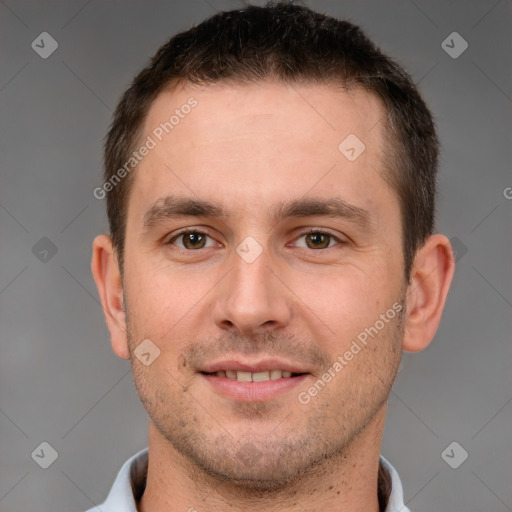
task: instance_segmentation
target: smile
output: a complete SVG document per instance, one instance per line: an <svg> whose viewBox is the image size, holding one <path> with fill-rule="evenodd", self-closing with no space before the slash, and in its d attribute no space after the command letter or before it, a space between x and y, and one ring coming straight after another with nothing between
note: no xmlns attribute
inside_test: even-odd
<svg viewBox="0 0 512 512"><path fill-rule="evenodd" d="M297 373L289 372L291 371L274 369L274 370L255 372L251 372L239 370L221 370L211 373L203 372L204 374L238 381L239 382L263 382L271 380L276 380L286 378L295 377L303 374Z"/></svg>

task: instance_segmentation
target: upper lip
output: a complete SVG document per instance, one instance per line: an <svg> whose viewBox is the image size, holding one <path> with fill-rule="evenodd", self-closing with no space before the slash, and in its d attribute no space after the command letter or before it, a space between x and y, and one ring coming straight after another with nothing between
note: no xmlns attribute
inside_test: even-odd
<svg viewBox="0 0 512 512"><path fill-rule="evenodd" d="M295 363L279 359L262 359L250 362L245 359L239 358L241 359L231 359L219 360L202 366L199 370L201 372L212 373L223 370L242 371L254 373L273 370L277 370L288 371L292 373L310 373L308 369Z"/></svg>

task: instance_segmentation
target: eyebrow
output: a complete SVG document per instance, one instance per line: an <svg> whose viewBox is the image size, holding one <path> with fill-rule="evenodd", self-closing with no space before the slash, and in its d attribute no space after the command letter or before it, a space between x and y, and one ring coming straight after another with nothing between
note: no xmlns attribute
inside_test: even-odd
<svg viewBox="0 0 512 512"><path fill-rule="evenodd" d="M326 199L305 198L284 202L280 202L270 207L270 218L276 223L285 219L290 218L317 216L324 216L344 219L358 224L366 228L373 222L369 211L349 203L338 197ZM147 230L167 220L186 216L199 217L214 217L228 220L228 215L221 206L206 200L169 195L158 199L147 211L144 216L143 227Z"/></svg>

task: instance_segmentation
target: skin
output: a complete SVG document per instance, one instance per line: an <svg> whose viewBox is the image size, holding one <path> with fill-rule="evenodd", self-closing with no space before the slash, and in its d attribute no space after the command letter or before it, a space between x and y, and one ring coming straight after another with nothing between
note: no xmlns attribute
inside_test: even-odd
<svg viewBox="0 0 512 512"><path fill-rule="evenodd" d="M109 236L101 235L94 240L92 266L116 355L131 361L136 389L149 415L149 466L146 490L138 506L139 512L240 510L377 511L377 470L388 396L399 365L402 350L419 351L428 346L437 329L455 267L449 240L441 234L430 236L415 256L410 283L404 281L400 212L397 196L382 177L384 107L376 97L364 91L345 92L328 85L292 86L267 81L256 85L215 84L207 87L187 85L159 94L148 113L141 141L193 95L199 104L138 164L129 200L123 280ZM197 370L215 359L233 357L254 361L270 354L295 363L309 373L299 385L271 399L243 403L220 395ZM273 204L303 198L327 199L336 196L368 212L368 223L322 215L274 220L268 215ZM166 218L145 230L144 213L161 198L170 194L208 200L223 206L229 216ZM386 324L307 405L299 402L297 394L308 389L350 348L352 341L397 302L405 309ZM160 349L160 355L149 367L142 364L132 352L147 337ZM351 133L365 143L365 151L354 161L349 161L337 147ZM238 255L236 247L250 235L263 250L251 264ZM195 239L175 238L181 228L194 228L207 236L202 244ZM325 238L303 234L310 227L333 236Z"/></svg>

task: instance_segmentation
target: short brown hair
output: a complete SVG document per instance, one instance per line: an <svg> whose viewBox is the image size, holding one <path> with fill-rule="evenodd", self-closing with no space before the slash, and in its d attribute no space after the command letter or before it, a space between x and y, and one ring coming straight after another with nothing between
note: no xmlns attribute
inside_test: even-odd
<svg viewBox="0 0 512 512"><path fill-rule="evenodd" d="M271 3L264 7L250 6L243 9L218 13L186 31L176 35L160 48L147 66L135 78L120 100L106 139L104 157L104 178L107 183L130 157L139 139L148 110L158 94L174 83L187 82L199 85L224 81L239 84L248 84L274 78L284 83L331 84L347 88L359 88L374 93L383 101L387 114L385 135L391 146L384 158L385 178L398 194L401 210L405 275L408 280L415 252L432 232L434 226L438 141L432 116L409 75L367 38L360 28L348 22L318 13L308 8L285 2ZM131 172L107 193L107 211L111 235L122 273L128 199L134 172Z"/></svg>

